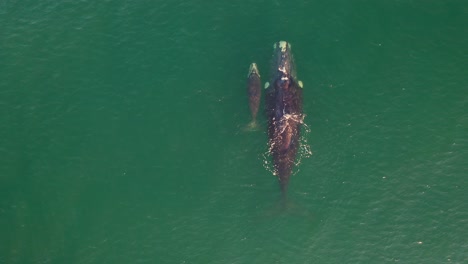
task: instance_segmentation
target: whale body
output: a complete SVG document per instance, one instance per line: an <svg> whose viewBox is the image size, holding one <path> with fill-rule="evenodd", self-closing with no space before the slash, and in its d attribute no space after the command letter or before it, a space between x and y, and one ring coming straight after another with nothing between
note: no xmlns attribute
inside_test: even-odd
<svg viewBox="0 0 468 264"><path fill-rule="evenodd" d="M299 145L300 132L304 117L302 109L302 82L297 80L295 67L290 44L285 41L278 41L274 46L270 82L265 84L265 100L266 114L268 122L269 151L273 159L274 173L278 178L282 192L286 194L288 183L294 167Z"/></svg>
<svg viewBox="0 0 468 264"><path fill-rule="evenodd" d="M261 86L261 81L259 71L257 66L256 63L251 63L249 70L247 81L247 90L249 98L249 104L252 120L250 124L251 128L256 126L256 120L260 102L261 92L262 87Z"/></svg>

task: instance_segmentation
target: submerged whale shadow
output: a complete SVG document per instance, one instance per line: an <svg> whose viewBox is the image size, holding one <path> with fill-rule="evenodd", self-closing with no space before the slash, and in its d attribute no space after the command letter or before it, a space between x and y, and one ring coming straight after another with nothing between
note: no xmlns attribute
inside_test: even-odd
<svg viewBox="0 0 468 264"><path fill-rule="evenodd" d="M311 222L317 219L314 213L304 206L299 203L295 202L288 198L286 200L284 197L280 197L274 204L268 205L260 211L258 216L259 220L271 219L275 218L290 217L299 218L304 220L307 222Z"/></svg>

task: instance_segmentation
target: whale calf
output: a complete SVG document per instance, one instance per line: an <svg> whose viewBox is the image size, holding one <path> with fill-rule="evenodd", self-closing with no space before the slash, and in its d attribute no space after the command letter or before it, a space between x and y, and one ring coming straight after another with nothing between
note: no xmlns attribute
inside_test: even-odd
<svg viewBox="0 0 468 264"><path fill-rule="evenodd" d="M270 81L265 84L265 107L268 123L269 151L273 159L274 173L278 178L283 195L286 195L288 183L294 167L299 145L300 132L304 117L302 109L302 82L297 80L295 67L290 44L285 41L280 41L274 44L274 48Z"/></svg>
<svg viewBox="0 0 468 264"><path fill-rule="evenodd" d="M255 128L257 125L256 120L260 102L261 92L261 81L259 71L256 63L251 63L249 70L247 81L247 89L249 100L249 104L251 115L252 120L248 127Z"/></svg>

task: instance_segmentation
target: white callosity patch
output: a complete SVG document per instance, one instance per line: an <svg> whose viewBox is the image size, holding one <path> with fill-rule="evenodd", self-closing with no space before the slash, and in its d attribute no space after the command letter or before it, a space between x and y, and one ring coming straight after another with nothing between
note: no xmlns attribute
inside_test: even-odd
<svg viewBox="0 0 468 264"><path fill-rule="evenodd" d="M264 89L267 89L269 86L270 85L269 82L266 82L264 86Z"/></svg>
<svg viewBox="0 0 468 264"><path fill-rule="evenodd" d="M283 75L287 75L288 73L285 66L281 67L283 68L278 68L278 72L279 71L283 73ZM286 77L281 77L284 78L288 78Z"/></svg>
<svg viewBox="0 0 468 264"><path fill-rule="evenodd" d="M251 74L254 73L258 75L260 78L260 76L257 65L255 64L257 63L251 63L250 68L249 66L249 71L248 76L249 78Z"/></svg>
<svg viewBox="0 0 468 264"><path fill-rule="evenodd" d="M287 46L288 48L288 43L285 41L280 41L279 43L279 47L280 47L282 52L286 52Z"/></svg>
<svg viewBox="0 0 468 264"><path fill-rule="evenodd" d="M283 75L286 75L282 77L281 78L282 81L290 79L287 77L287 72L286 67L283 66L282 68L278 68L279 71L283 73Z"/></svg>

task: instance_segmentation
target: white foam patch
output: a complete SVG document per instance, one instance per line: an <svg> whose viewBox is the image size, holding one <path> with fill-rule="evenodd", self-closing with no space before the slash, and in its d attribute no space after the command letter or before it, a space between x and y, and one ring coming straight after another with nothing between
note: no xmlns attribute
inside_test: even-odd
<svg viewBox="0 0 468 264"><path fill-rule="evenodd" d="M268 171L274 176L277 176L272 159L271 151L272 147L270 143L269 142L267 143L268 149L268 150L263 153L263 167Z"/></svg>
<svg viewBox="0 0 468 264"><path fill-rule="evenodd" d="M301 123L302 126L301 131L302 132L298 142L299 144L297 155L295 163L295 167L293 169L292 175L296 175L299 171L299 166L304 159L309 158L313 154L311 150L311 146L307 143L307 138L311 131L308 125L304 121L305 115L295 114L285 114L278 122L282 122L290 120ZM272 151L275 143L270 140L267 144L268 150L263 153L263 166L266 170L270 172L275 176L277 175L272 159ZM279 128L283 130L286 128L285 127Z"/></svg>
<svg viewBox="0 0 468 264"><path fill-rule="evenodd" d="M304 123L302 123L304 128L302 131L303 132L301 138L300 136L299 143L298 156L296 164L296 166L299 165L304 158L308 158L313 154L310 146L307 141L307 135L310 134L311 131L309 127Z"/></svg>

